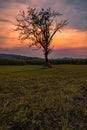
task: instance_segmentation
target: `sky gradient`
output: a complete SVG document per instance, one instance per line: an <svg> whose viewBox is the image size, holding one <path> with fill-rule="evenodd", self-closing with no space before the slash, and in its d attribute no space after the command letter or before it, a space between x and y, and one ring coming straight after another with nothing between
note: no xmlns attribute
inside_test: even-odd
<svg viewBox="0 0 87 130"><path fill-rule="evenodd" d="M16 22L16 17L19 11L23 9L24 10L26 10L28 6L32 7L43 8L49 8L49 7L63 14L63 16L61 16L61 19L68 19L69 23L62 31L61 33L58 32L55 36L52 44L54 47L53 51L50 55L49 57L52 58L67 57L80 58L86 58L87 56L87 0L0 0L0 53L5 53L18 54L30 56L34 56L43 57L43 54L41 50L36 51L36 50L27 47L29 46L25 43L21 43L19 39L18 41L18 32L15 32L13 31L15 27L14 25Z"/></svg>

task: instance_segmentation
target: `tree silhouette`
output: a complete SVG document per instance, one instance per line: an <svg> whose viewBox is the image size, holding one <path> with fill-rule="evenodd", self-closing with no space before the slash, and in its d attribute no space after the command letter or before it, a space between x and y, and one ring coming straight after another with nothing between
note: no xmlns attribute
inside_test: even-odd
<svg viewBox="0 0 87 130"><path fill-rule="evenodd" d="M61 20L59 23L58 20L57 21L56 17L59 16L63 15L59 13L50 9L51 8L44 10L46 9L40 8L42 9L38 10L35 8L28 8L27 12L23 11L21 11L18 15L17 19L15 20L17 20L17 24L16 27L17 25L16 31L19 31L19 39L23 41L28 39L30 39L28 40L33 42L29 42L29 46L31 47L33 46L34 48L34 46L40 49L40 48L43 49L44 54L45 58L45 66L49 66L48 57L49 54L51 53L52 49L50 46L52 42L52 40L57 31L60 31L64 26L68 24L68 21L66 20Z"/></svg>

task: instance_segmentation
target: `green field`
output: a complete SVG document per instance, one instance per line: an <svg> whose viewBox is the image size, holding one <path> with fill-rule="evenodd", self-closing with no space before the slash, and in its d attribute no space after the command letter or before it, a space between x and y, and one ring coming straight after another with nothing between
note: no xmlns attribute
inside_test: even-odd
<svg viewBox="0 0 87 130"><path fill-rule="evenodd" d="M0 130L87 130L87 98L87 65L56 65L51 68L46 69L41 66L32 65L28 66L24 66L0 66Z"/></svg>

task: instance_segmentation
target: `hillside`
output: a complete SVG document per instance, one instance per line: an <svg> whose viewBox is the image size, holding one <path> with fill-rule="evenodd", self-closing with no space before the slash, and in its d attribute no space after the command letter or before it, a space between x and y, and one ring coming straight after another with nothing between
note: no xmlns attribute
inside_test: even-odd
<svg viewBox="0 0 87 130"><path fill-rule="evenodd" d="M23 59L41 59L37 57L31 57L19 55L13 54L0 54L0 58L10 58Z"/></svg>

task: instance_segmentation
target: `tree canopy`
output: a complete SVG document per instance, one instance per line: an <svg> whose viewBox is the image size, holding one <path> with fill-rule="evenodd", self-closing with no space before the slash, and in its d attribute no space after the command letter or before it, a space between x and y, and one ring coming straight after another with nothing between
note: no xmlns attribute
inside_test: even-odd
<svg viewBox="0 0 87 130"><path fill-rule="evenodd" d="M17 24L16 27L17 25L16 31L19 31L19 39L23 41L29 39L29 47L35 46L35 47L43 49L44 54L45 58L45 64L47 67L49 63L48 62L48 56L52 50L52 48L50 46L52 42L52 40L57 31L60 31L64 26L68 24L68 21L67 20L63 20L59 21L55 18L62 15L61 13L60 15L60 13L50 9L49 7L49 9L45 9L41 8L42 9L38 10L35 8L28 8L27 12L23 11L21 11L18 15L17 19L15 20L17 20Z"/></svg>

